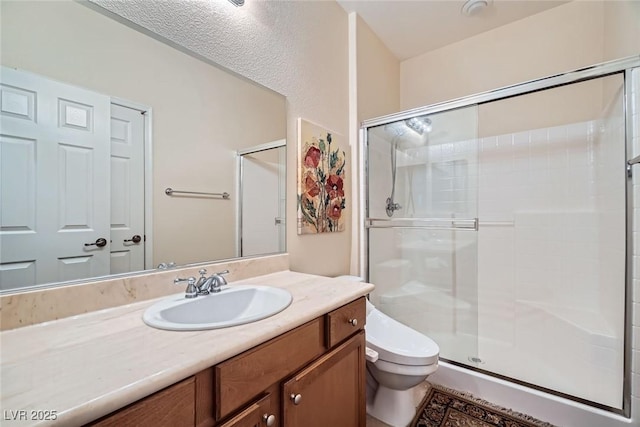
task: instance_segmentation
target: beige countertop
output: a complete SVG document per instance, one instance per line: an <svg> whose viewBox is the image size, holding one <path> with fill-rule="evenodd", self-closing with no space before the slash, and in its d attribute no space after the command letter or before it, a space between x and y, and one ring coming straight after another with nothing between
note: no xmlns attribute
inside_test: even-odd
<svg viewBox="0 0 640 427"><path fill-rule="evenodd" d="M235 282L229 284L257 284L281 287L290 291L293 297L292 304L285 310L269 318L245 325L206 331L168 331L152 328L142 322L142 313L158 299L145 301L7 331L0 333L0 408L2 412L0 422L2 426L57 425L72 426L81 425L107 414L294 328L370 292L373 285L286 271L282 271ZM45 421L37 420L48 412L55 411L55 420Z"/></svg>

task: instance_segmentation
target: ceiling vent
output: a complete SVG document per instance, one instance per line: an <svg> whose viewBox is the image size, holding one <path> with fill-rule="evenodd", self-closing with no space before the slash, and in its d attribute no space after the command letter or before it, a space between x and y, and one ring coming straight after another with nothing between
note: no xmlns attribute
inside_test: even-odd
<svg viewBox="0 0 640 427"><path fill-rule="evenodd" d="M461 10L461 13L466 16L474 16L478 15L486 8L490 5L491 0L467 0L464 4Z"/></svg>

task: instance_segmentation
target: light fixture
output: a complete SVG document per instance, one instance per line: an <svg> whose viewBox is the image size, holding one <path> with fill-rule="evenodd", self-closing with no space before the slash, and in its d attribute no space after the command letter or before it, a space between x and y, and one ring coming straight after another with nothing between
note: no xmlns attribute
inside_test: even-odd
<svg viewBox="0 0 640 427"><path fill-rule="evenodd" d="M462 7L461 13L466 16L474 16L479 14L484 9L489 6L491 0L467 0Z"/></svg>
<svg viewBox="0 0 640 427"><path fill-rule="evenodd" d="M228 1L234 5L234 6L239 7L244 5L245 1L246 0L230 0Z"/></svg>

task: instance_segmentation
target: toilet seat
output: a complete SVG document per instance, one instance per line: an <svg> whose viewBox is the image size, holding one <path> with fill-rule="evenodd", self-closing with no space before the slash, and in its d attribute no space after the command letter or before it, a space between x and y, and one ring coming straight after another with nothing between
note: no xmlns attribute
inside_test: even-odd
<svg viewBox="0 0 640 427"><path fill-rule="evenodd" d="M367 322L365 327L366 333L367 346L378 352L379 360L403 365L422 366L436 364L438 360L439 348L435 342L426 336L383 314L378 309L372 309L367 317Z"/></svg>
<svg viewBox="0 0 640 427"><path fill-rule="evenodd" d="M374 363L375 367L380 370L392 374L419 376L427 376L435 372L438 366L438 361L430 365L406 365L385 361L380 359Z"/></svg>

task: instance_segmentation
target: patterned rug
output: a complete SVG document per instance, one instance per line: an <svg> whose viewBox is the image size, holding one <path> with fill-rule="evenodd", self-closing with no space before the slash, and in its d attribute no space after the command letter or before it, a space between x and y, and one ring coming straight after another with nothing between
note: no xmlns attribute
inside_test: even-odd
<svg viewBox="0 0 640 427"><path fill-rule="evenodd" d="M466 394L437 385L432 385L419 407L415 417L409 427L536 427L554 427L553 425L523 414L517 413L508 409L498 407L490 403Z"/></svg>

